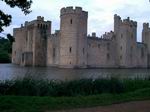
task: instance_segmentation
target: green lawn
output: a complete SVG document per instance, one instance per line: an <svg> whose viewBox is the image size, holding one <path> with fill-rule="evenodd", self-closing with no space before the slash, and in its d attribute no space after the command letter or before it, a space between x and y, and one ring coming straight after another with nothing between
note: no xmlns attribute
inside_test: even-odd
<svg viewBox="0 0 150 112"><path fill-rule="evenodd" d="M150 88L146 88L142 89L136 90L134 92L130 92L118 94L113 94L109 93L105 94L105 93L97 95L82 96L68 97L52 97L28 96L0 96L0 112L46 112L46 110L53 110L66 109L82 107L88 107L104 105L109 105L114 103L118 103L131 101L142 100L150 100Z"/></svg>

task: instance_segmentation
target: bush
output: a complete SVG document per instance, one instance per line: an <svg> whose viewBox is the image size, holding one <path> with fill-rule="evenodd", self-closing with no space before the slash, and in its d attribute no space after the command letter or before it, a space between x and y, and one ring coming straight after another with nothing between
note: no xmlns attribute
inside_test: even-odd
<svg viewBox="0 0 150 112"><path fill-rule="evenodd" d="M117 94L129 92L134 91L140 89L146 88L150 88L150 80L139 80L141 79L132 80L128 79L124 80L120 80L112 78L110 79L95 79L97 80L89 79L85 79L69 81L53 81L55 80L50 81L46 80L47 81L41 80L36 80L25 78L21 80L7 81L0 82L0 94L3 95L8 95L33 96L78 96L83 95L83 96L100 94L105 93Z"/></svg>
<svg viewBox="0 0 150 112"><path fill-rule="evenodd" d="M10 57L8 53L4 51L0 51L0 63L10 63L11 61Z"/></svg>

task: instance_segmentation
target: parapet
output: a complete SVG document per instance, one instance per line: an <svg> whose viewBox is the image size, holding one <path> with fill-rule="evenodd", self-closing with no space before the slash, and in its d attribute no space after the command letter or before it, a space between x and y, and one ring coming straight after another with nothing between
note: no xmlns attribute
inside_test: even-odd
<svg viewBox="0 0 150 112"><path fill-rule="evenodd" d="M42 28L46 26L47 27L51 26L51 21L44 21L44 17L39 16L38 15L36 20L29 21L31 22L25 21L24 26L27 27L31 25L34 26L32 25L37 26L39 27L40 26Z"/></svg>
<svg viewBox="0 0 150 112"><path fill-rule="evenodd" d="M147 47L147 44L141 42L137 42L137 47L141 48L145 47L143 48Z"/></svg>
<svg viewBox="0 0 150 112"><path fill-rule="evenodd" d="M124 19L122 20L120 16L116 14L114 16L114 20L117 21L118 21L122 24L125 25L134 26L132 27L137 27L137 22L129 19L131 18L129 17L126 18L128 19Z"/></svg>
<svg viewBox="0 0 150 112"><path fill-rule="evenodd" d="M97 37L95 32L91 33L93 34L91 35L86 36L90 39L99 40L112 40L114 36L114 32L112 31L108 32L104 32L106 33L101 36L102 37Z"/></svg>
<svg viewBox="0 0 150 112"><path fill-rule="evenodd" d="M37 20L42 21L44 21L44 17L38 16L37 15Z"/></svg>
<svg viewBox="0 0 150 112"><path fill-rule="evenodd" d="M55 34L58 35L60 32L60 30L55 30Z"/></svg>
<svg viewBox="0 0 150 112"><path fill-rule="evenodd" d="M106 33L102 35L101 38L108 40L111 40L114 36L114 32L112 31L108 32L104 32Z"/></svg>
<svg viewBox="0 0 150 112"><path fill-rule="evenodd" d="M55 33L50 35L50 38L54 38L59 37L60 31L61 30L55 30Z"/></svg>
<svg viewBox="0 0 150 112"><path fill-rule="evenodd" d="M92 32L92 37L96 37L96 33L94 32Z"/></svg>
<svg viewBox="0 0 150 112"><path fill-rule="evenodd" d="M27 21L25 21L24 26L27 26L29 22Z"/></svg>
<svg viewBox="0 0 150 112"><path fill-rule="evenodd" d="M122 23L126 25L131 25L129 26L137 27L137 22L132 20L131 21L129 17L126 18L128 19L124 19Z"/></svg>
<svg viewBox="0 0 150 112"><path fill-rule="evenodd" d="M70 7L66 7L65 9L65 7L61 9L60 15L63 16L61 15L72 14L81 14L85 16L88 16L88 12L82 10L82 7L75 7L75 10L71 5Z"/></svg>
<svg viewBox="0 0 150 112"><path fill-rule="evenodd" d="M149 29L149 23L143 23L143 29Z"/></svg>
<svg viewBox="0 0 150 112"><path fill-rule="evenodd" d="M114 20L115 19L121 20L121 17L119 15L115 14L114 16Z"/></svg>

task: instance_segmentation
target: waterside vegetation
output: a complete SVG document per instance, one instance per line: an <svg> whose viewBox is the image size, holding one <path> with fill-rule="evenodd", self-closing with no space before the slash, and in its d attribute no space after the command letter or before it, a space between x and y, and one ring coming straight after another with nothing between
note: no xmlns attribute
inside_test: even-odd
<svg viewBox="0 0 150 112"><path fill-rule="evenodd" d="M28 78L25 78L21 80L13 80L1 81L0 84L0 95L8 95L27 96L50 96L54 97L65 96L79 96L83 95L84 96L91 95L95 95L104 93L117 94L135 91L136 90L146 88L150 88L150 80L148 79L143 80L139 79L133 79L135 80L130 79L126 79L120 80L115 78L107 79L94 79L96 80L90 79L84 79L67 81L63 81L51 80L52 81L44 80L36 80Z"/></svg>
<svg viewBox="0 0 150 112"><path fill-rule="evenodd" d="M118 103L130 101L141 100L150 100L150 80L148 79L140 80L142 79L127 79L119 80L114 78L108 79L85 79L69 81L54 81L56 80L51 81L35 80L26 78L21 80L7 81L1 81L0 84L0 112L43 112L53 110L64 109L68 109L82 107L89 107L103 105L109 105L114 103Z"/></svg>

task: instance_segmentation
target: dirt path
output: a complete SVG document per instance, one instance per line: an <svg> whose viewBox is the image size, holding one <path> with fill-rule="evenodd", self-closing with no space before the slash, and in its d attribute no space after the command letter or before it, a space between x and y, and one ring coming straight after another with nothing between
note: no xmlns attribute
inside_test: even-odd
<svg viewBox="0 0 150 112"><path fill-rule="evenodd" d="M84 108L78 109L68 110L54 111L57 112L150 112L150 100L148 101L137 101L125 103L119 104L115 104L108 106L101 106L90 108Z"/></svg>

